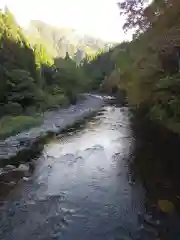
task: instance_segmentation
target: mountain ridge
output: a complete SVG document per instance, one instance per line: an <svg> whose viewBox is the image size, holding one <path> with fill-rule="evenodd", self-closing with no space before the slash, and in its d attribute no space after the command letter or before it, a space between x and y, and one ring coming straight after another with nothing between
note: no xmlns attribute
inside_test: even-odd
<svg viewBox="0 0 180 240"><path fill-rule="evenodd" d="M38 42L43 43L46 47L49 53L54 57L65 57L67 51L72 58L77 54L82 56L80 56L81 60L85 55L92 55L103 50L103 51L107 51L117 43L115 43L101 40L100 38L96 38L91 36L87 34L79 33L79 31L75 29L71 28L64 28L50 25L40 20L32 20L29 24L24 30L25 34L30 38L33 43L37 43Z"/></svg>

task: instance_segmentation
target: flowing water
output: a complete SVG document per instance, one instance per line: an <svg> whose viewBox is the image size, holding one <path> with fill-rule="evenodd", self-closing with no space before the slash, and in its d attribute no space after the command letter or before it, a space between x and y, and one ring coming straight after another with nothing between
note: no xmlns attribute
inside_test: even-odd
<svg viewBox="0 0 180 240"><path fill-rule="evenodd" d="M105 105L99 113L77 129L72 129L65 133L60 135L45 146L43 151L36 161L36 168L31 178L20 181L4 200L1 204L0 209L0 239L9 240L30 240L37 239L48 240L52 239L71 240L75 239L80 240L99 240L137 239L141 240L158 239L158 234L157 227L150 223L151 215L147 214L146 203L146 192L140 180L134 179L129 166L133 158L134 139L132 133L129 120L130 114L127 107L119 107L115 105ZM155 225L160 224L156 220Z"/></svg>

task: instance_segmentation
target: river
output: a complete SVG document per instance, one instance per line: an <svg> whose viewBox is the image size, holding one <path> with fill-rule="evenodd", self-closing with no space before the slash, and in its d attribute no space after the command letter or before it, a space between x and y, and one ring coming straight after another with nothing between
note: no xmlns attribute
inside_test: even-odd
<svg viewBox="0 0 180 240"><path fill-rule="evenodd" d="M60 135L45 145L41 154L36 160L36 168L30 179L25 179L19 182L9 194L1 201L0 210L0 239L7 240L48 240L53 239L70 240L74 239L81 240L119 240L133 239L138 240L169 239L171 238L158 238L158 221L153 220L153 224L150 224L152 216L146 209L146 190L139 178L134 178L130 167L134 152L134 138L130 123L130 114L128 108L115 105L116 104L107 104L92 118L88 120L77 129L71 129L67 132Z"/></svg>

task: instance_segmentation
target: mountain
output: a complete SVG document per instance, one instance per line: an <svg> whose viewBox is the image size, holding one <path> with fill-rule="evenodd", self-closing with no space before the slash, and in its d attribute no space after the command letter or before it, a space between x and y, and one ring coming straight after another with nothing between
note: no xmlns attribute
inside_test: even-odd
<svg viewBox="0 0 180 240"><path fill-rule="evenodd" d="M53 57L65 57L67 51L70 56L75 58L76 62L77 61L81 60L86 54L91 55L95 54L100 51L106 51L115 44L111 42L106 42L100 39L90 36L86 34L82 35L78 31L74 29L62 28L55 27L41 21L37 20L33 20L25 30L26 35L28 35L32 42L35 43L39 42L44 44L49 52Z"/></svg>

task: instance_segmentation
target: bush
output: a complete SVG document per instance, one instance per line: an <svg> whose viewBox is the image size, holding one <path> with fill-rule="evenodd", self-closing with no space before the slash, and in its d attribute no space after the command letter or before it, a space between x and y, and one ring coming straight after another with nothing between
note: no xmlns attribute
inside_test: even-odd
<svg viewBox="0 0 180 240"><path fill-rule="evenodd" d="M0 139L5 139L5 138L10 136L15 135L20 132L31 128L39 125L42 123L42 119L39 117L24 116L20 115L22 116L4 116L4 117L0 119Z"/></svg>
<svg viewBox="0 0 180 240"><path fill-rule="evenodd" d="M27 107L35 104L39 97L38 95L39 93L39 89L36 83L35 79L32 78L30 73L27 71L19 69L14 69L10 71L9 71L7 75L8 79L8 90L9 88L8 96L8 101L17 102L22 105L23 109Z"/></svg>
<svg viewBox="0 0 180 240"><path fill-rule="evenodd" d="M67 106L69 103L69 99L63 94L55 95L51 95L47 94L46 97L46 98L43 105L42 104L41 108L42 106L41 111L45 111L49 109L58 108L63 106Z"/></svg>
<svg viewBox="0 0 180 240"><path fill-rule="evenodd" d="M1 116L6 115L18 115L22 114L23 110L21 105L17 103L13 102L8 102L10 103L4 104L4 105L0 107L0 114Z"/></svg>

